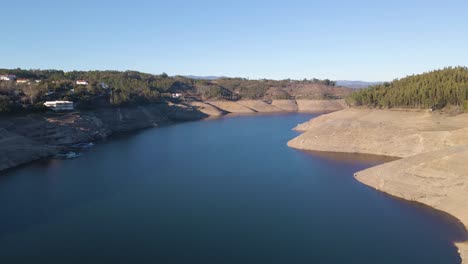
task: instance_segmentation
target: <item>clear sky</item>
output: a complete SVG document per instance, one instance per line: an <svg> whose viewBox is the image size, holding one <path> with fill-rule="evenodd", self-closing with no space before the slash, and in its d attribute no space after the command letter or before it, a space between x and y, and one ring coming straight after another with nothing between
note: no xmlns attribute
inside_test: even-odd
<svg viewBox="0 0 468 264"><path fill-rule="evenodd" d="M0 68L30 68L76 70L130 69L153 73L166 72L171 75L217 75L256 78L321 78L378 81L385 81L446 66L468 65L468 0L453 0L438 1L428 0L331 0L303 1L297 0L273 1L246 0L226 1L204 0L191 1L169 0L135 0L131 1L107 0L58 1L44 0L7 1L1 0Z"/></svg>

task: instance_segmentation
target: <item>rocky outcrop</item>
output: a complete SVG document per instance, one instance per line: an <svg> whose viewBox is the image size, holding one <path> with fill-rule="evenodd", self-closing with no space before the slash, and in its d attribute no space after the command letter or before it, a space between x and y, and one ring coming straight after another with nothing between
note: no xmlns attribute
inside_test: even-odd
<svg viewBox="0 0 468 264"><path fill-rule="evenodd" d="M0 171L22 164L53 155L56 151L55 147L45 146L27 138L17 134L8 131L0 127Z"/></svg>
<svg viewBox="0 0 468 264"><path fill-rule="evenodd" d="M288 142L289 146L300 149L319 151L361 153L400 157L401 159L356 173L357 180L376 189L407 200L419 202L448 213L456 217L468 228L468 172L466 165L468 158L468 114L451 116L425 111L399 111L356 109L348 109L318 117L306 123L297 126L296 129L305 132L298 137ZM464 242L456 243L465 264L467 261L468 244Z"/></svg>

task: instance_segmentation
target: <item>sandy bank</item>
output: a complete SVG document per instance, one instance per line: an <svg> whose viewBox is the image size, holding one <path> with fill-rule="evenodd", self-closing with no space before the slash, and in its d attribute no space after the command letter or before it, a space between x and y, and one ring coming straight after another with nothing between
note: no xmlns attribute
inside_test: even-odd
<svg viewBox="0 0 468 264"><path fill-rule="evenodd" d="M412 112L377 110L347 109L318 117L303 124L298 125L295 129L305 133L287 143L290 146L298 149L337 152L361 153L400 157L407 157L426 152L438 150L447 147L454 146L468 142L468 115L462 115L451 117L439 114L434 114L427 112Z"/></svg>
<svg viewBox="0 0 468 264"><path fill-rule="evenodd" d="M207 101L206 103L216 107L217 108L229 113L255 113L255 111L247 107L237 103L238 102L230 101Z"/></svg>
<svg viewBox="0 0 468 264"><path fill-rule="evenodd" d="M468 158L468 145L463 145L417 155L388 163L378 166L356 173L355 177L361 182L376 189L407 200L422 203L455 216L458 219L468 228L468 170L466 165ZM462 243L455 243L465 264L468 260L468 242Z"/></svg>
<svg viewBox="0 0 468 264"><path fill-rule="evenodd" d="M328 112L337 111L348 108L348 107L344 100L340 99L341 100L296 100L299 112Z"/></svg>
<svg viewBox="0 0 468 264"><path fill-rule="evenodd" d="M346 103L342 100L273 100L271 104L260 100L241 100L237 101L210 101L204 102L224 111L230 113L254 113L256 112L261 113L284 112L307 112L311 113L324 112L329 112L341 110L347 108Z"/></svg>
<svg viewBox="0 0 468 264"><path fill-rule="evenodd" d="M256 112L270 113L273 112L283 112L284 110L274 106L274 105L269 104L259 100L241 100L237 102L237 103L255 111Z"/></svg>
<svg viewBox="0 0 468 264"><path fill-rule="evenodd" d="M278 108L288 112L297 112L298 110L298 106L295 100L273 100L272 103L272 105Z"/></svg>
<svg viewBox="0 0 468 264"><path fill-rule="evenodd" d="M191 102L188 104L196 108L197 110L210 116L221 116L225 113L222 110L212 105L206 103L193 101L195 102Z"/></svg>
<svg viewBox="0 0 468 264"><path fill-rule="evenodd" d="M347 109L318 117L303 124L298 125L296 129L305 132L287 144L298 149L319 151L360 153L382 155L404 158L356 173L356 178L361 182L379 190L401 198L422 203L448 213L462 221L464 225L468 228L468 171L466 164L468 157L468 114L451 116L425 111L416 112L356 109ZM468 246L466 242L456 243L465 264L468 260Z"/></svg>

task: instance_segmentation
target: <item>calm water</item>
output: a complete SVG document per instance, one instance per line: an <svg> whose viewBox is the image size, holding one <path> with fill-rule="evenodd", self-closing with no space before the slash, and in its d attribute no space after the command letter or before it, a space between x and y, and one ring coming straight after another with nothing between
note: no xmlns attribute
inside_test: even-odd
<svg viewBox="0 0 468 264"><path fill-rule="evenodd" d="M157 129L147 130L135 135L100 143L81 159L38 163L8 172L0 178L0 263L426 263L459 263L459 258L452 241L460 237L460 227L450 219L424 207L391 198L364 186L353 179L352 173L382 162L350 157L344 159L301 152L287 147L286 142L298 134L290 128L312 117L312 115L288 115L234 117L208 121L188 123Z"/></svg>

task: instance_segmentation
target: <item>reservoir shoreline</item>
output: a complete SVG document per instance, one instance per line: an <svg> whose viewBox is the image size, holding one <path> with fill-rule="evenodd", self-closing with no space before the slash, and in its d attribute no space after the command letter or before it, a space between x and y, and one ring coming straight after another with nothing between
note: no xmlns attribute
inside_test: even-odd
<svg viewBox="0 0 468 264"><path fill-rule="evenodd" d="M355 178L360 182L372 188L396 197L428 206L451 215L462 223L466 232L468 225L468 200L465 196L468 192L466 164L468 157L468 113L454 116L436 112L424 111L399 111L368 109L357 109L353 108L335 112L318 117L308 122L298 125L295 129L304 133L288 142L288 146L298 149L326 152L358 153L363 154L393 156L396 160L355 173ZM463 263L468 263L468 241L454 241L458 249Z"/></svg>
<svg viewBox="0 0 468 264"><path fill-rule="evenodd" d="M73 112L33 114L8 117L0 117L0 173L13 168L39 160L47 159L70 149L72 145L79 143L100 141L116 135L126 134L143 129L154 127L159 127L187 121L194 121L231 115L290 113L294 112L305 113L323 113L335 111L346 108L345 100L275 100L268 102L257 100L189 102L173 103L169 102L157 104L129 107L103 108L91 111L87 110Z"/></svg>
<svg viewBox="0 0 468 264"><path fill-rule="evenodd" d="M395 197L425 205L452 216L466 226L465 210L460 215L460 207L453 208L453 201L444 202L439 198L461 199L460 194L465 186L460 179L463 175L463 168L451 172L453 177L445 179L446 185L454 188L441 194L439 189L418 190L417 194L410 192L416 188L400 187L409 184L416 186L440 186L440 177L435 181L427 180L434 178L432 174L422 182L418 180L422 175L417 175L415 180L409 177L405 170L416 165L421 168L421 162L406 162L413 155L417 160L450 156L458 145L463 145L458 151L464 154L467 149L462 143L468 141L463 130L468 126L463 117L452 117L421 111L388 111L382 110L348 109L342 100L301 100L281 100L269 103L252 100L236 102L217 101L213 102L193 102L185 104L165 104L123 108L100 109L96 111L85 111L63 114L51 114L22 116L0 119L0 135L3 142L0 158L0 172L6 172L38 160L46 159L62 151L67 150L70 145L82 142L94 142L152 127L160 127L187 121L194 121L241 115L274 114L298 112L305 113L328 113L294 128L304 134L288 142L288 146L305 151L313 151L315 155L333 156L340 153L363 154L368 157L377 155L385 158L387 163L355 173L355 177L359 182ZM455 242L462 259L466 264L468 248L468 242ZM417 158L420 154L428 156L427 151L433 155L425 158ZM452 162L456 162L460 159L456 157ZM395 175L395 167L400 168ZM437 153L444 150L448 153ZM450 197L454 193L459 196ZM405 181L410 178L410 184ZM406 178L400 181L399 177ZM414 175L415 171L408 174Z"/></svg>
<svg viewBox="0 0 468 264"><path fill-rule="evenodd" d="M448 259L441 256L452 256L450 258L456 261L448 261L445 263L457 263L459 260L455 247L451 246L452 239L458 238L457 231L458 228L450 227L451 219L447 220L447 226L444 222L443 216L439 216L434 212L425 208L413 208L409 204L396 201L362 186L349 177L353 172L383 163L380 157L373 155L365 156L318 152L312 154L313 157L308 157L299 151L288 150L285 142L298 134L288 129L311 118L311 115L296 115L292 114L290 118L288 113L270 116L262 114L257 117L253 114L240 114L241 118L237 118L234 114L226 115L227 119L210 122L189 122L184 124L180 123L175 126L166 126L162 129L154 129L146 130L142 133L138 133L137 136L130 136L130 133L124 134L123 139L111 140L108 142L100 144L81 159L70 161L52 161L50 165L44 166L41 164L18 170L18 175L9 175L12 176L19 176L8 180L11 181L21 183L18 187L25 188L21 182L30 183L32 188L36 189L37 183L35 179L39 182L46 180L45 177L35 177L36 171L40 174L44 173L47 174L49 179L53 179L54 184L50 186L46 184L47 187L43 189L46 193L51 193L52 187L65 196L60 199L54 195L50 196L52 202L67 201L66 196L73 197L81 197L75 195L82 194L88 197L88 192L94 189L100 193L114 183L115 187L119 186L121 187L126 186L140 193L140 188L136 182L147 182L141 186L148 186L148 193L153 198L136 196L127 197L121 200L117 199L115 204L119 206L119 210L110 212L106 211L96 218L112 216L117 213L122 213L127 214L119 201L129 201L148 200L148 206L154 207L154 194L158 198L161 194L164 198L164 191L156 191L152 188L158 188L158 186L164 190L167 188L163 183L167 180L171 179L186 191L194 196L188 200L193 201L193 197L198 197L199 194L197 190L203 186L208 186L217 187L210 191L201 193L207 194L212 193L220 187L225 186L226 190L231 190L231 188L237 186L242 193L246 192L253 195L253 201L264 201L269 209L272 204L283 205L284 209L291 208L296 208L291 212L296 212L300 208L312 219L317 222L319 231L324 229L319 227L322 220L326 223L333 221L341 222L344 216L350 213L353 215L360 210L364 211L356 217L351 217L353 223L362 223L353 229L345 223L341 231L336 232L337 237L333 238L330 234L323 234L323 239L328 240L330 237L330 243L335 245L334 238L341 237L340 233L346 230L359 233L361 228L364 230L373 223L389 224L389 229L395 228L396 233L407 234L404 228L400 229L402 223L405 227L407 222L412 222L407 226L416 225L420 223L426 223L433 228L424 227L420 229L415 226L414 228L420 230L425 230L425 232L415 232L414 237L409 239L412 245L418 244L421 234L429 233L428 238L425 234L421 237L426 237L429 239L420 239L427 241L416 247L414 252L406 247L400 249L410 255L413 260L428 258L420 253L428 246L438 253L440 247L440 259ZM195 167L189 166L192 155L197 152L196 147L202 145L209 149L209 153L216 156L221 142L225 142L224 136L219 136L218 128L222 131L233 131L232 135L228 133L226 135L230 140L234 142L238 141L243 142L248 139L262 147L252 150L248 155L255 157L264 157L258 161L252 162L251 157L246 163L247 172L258 170L258 173L247 173L245 177L245 182L241 184L233 185L231 181L238 178L236 171L229 170L231 174L225 179L230 183L228 184L224 181L215 184L219 179L219 175L213 174L209 181L209 185L199 183L204 177L200 178L190 176L192 171L206 170L208 172L213 170L199 165L208 157L202 157L195 161L191 161ZM392 232L382 231L381 236L389 238L389 241L381 243L376 249L374 257L385 255L386 248L393 246L391 241L399 240L399 236ZM245 155L245 146L235 144L235 146L230 146L229 149L238 156L227 156L220 161L219 168L225 168L229 164L229 160L240 160L239 157ZM162 169L161 172L171 172L154 177L150 177L152 165L146 161L144 157L152 157L148 160L158 160L162 161L160 165L166 164L166 169ZM271 156L284 161L284 166L269 166L270 162L269 157L261 154L270 146L278 146L270 148L279 151L275 154L269 154ZM258 199L251 188L263 186L264 190L268 190L273 183L276 188L271 190L272 197L265 199ZM91 163L96 164L92 171L97 171L96 175L85 177L90 173L82 172L76 169ZM258 138L258 141L249 137L245 138L246 135L263 133L265 135L271 133L272 129L279 133L274 133L275 137L273 140L268 137L262 136ZM264 171L282 171L282 177L276 178L272 178L269 176L256 178L252 175L270 175ZM90 184L98 186L88 190L81 188L76 188L76 182L83 182L84 186ZM109 164L116 164L111 166L117 166L115 173L122 176L120 178L115 175L110 176L108 172ZM310 219L304 218L298 218L304 220L304 230L299 229L301 235L305 229L310 231ZM238 201L239 196L234 192L229 191L221 193L231 193L230 197L227 201ZM329 215L326 217L318 217L311 208L315 208L318 210L325 210L322 215ZM134 146L137 141L139 146L148 151L147 155L134 155L143 151ZM285 196L278 197L277 192L288 192L288 189L290 194L289 199L284 200ZM402 216L391 220L395 217L389 217L393 212L403 210ZM358 253L352 257L363 260L369 252L363 250L360 258ZM265 182L261 185L251 185L253 179L258 179ZM204 128L205 132L201 133L190 133L192 127L196 132L197 128ZM10 230L16 226L10 221L5 221L8 223L5 230ZM67 185L58 183L62 181L70 181L74 183L67 186L72 189L66 191ZM438 241L437 239L437 232L443 232L444 241ZM187 166L174 166L174 164L178 164L181 160L188 162ZM395 263L387 260L398 259L398 256L393 255L386 259L388 263ZM314 239L314 235L309 234L307 237L311 241L324 241ZM277 126L282 123L275 120L287 120L287 126L282 125ZM90 213L82 213L78 214L94 219ZM372 234L380 233L379 228L376 226ZM387 213L380 214L382 207L387 208ZM345 198L346 201L338 202L342 199L333 199L338 196ZM292 223L296 222L297 218L292 214L291 219ZM249 124L252 126L248 130L241 124ZM141 175L138 177L134 177L128 178L124 175ZM372 235L360 242L370 241L376 239L369 239ZM30 179L24 179L24 173L29 174ZM368 203L364 201L380 201L376 204ZM353 252L361 252L358 248L350 249ZM323 207L325 199L329 202L328 206ZM185 138L189 140L186 142L179 141L180 138ZM201 204L206 205L206 199L201 199ZM307 197L297 196L298 191ZM305 247L310 247L310 244L301 242L300 245L309 245ZM125 230L126 226L121 226L118 230ZM213 137L207 136L211 133L218 135ZM349 248L344 241L341 246ZM336 168L332 174L330 170L331 167ZM195 187L186 189L187 184ZM177 153L177 159L170 158ZM14 192L16 188L10 187L10 191ZM103 208L113 208L115 207L107 205ZM276 219L283 219L280 213ZM16 211L11 211L12 215L17 215ZM20 217L20 219L30 219L30 217ZM56 224L50 224L51 228L55 228ZM414 261L405 261L409 263L418 263ZM272 234L268 227L267 234ZM290 183L297 187L292 189ZM343 254L343 257L349 257L348 254ZM165 202L161 202L161 206L165 206ZM83 226L93 226L88 223ZM109 155L102 155L107 151ZM439 263L431 261L426 263ZM189 139L194 134L193 140ZM25 239L24 243L31 240ZM323 243L318 243L319 248ZM274 202L276 198L280 199L276 202ZM239 216L245 214L233 214ZM34 214L40 215L39 211ZM175 177L181 177L178 179L173 179ZM307 183L305 187L303 180ZM166 199L155 199L164 201ZM212 208L219 208L219 206L215 206ZM337 261L336 263L342 263L342 261ZM187 144L192 147L187 148ZM182 158L178 155L182 153ZM188 184L193 180L193 184ZM199 230L197 228L189 230ZM353 162L352 157L356 158ZM119 153L114 155L110 153ZM122 160L117 163L116 160ZM258 165L259 162L264 165ZM202 176L206 173L200 173ZM51 203L47 202L45 206ZM53 233L48 230L47 233ZM315 230L313 234L318 233ZM124 151L126 148L129 152ZM122 185L118 185L119 181ZM283 204L286 201L290 202ZM173 172L175 169L177 173ZM276 212L279 210L272 210ZM31 219L38 219L34 217ZM55 239L59 241L62 239Z"/></svg>

